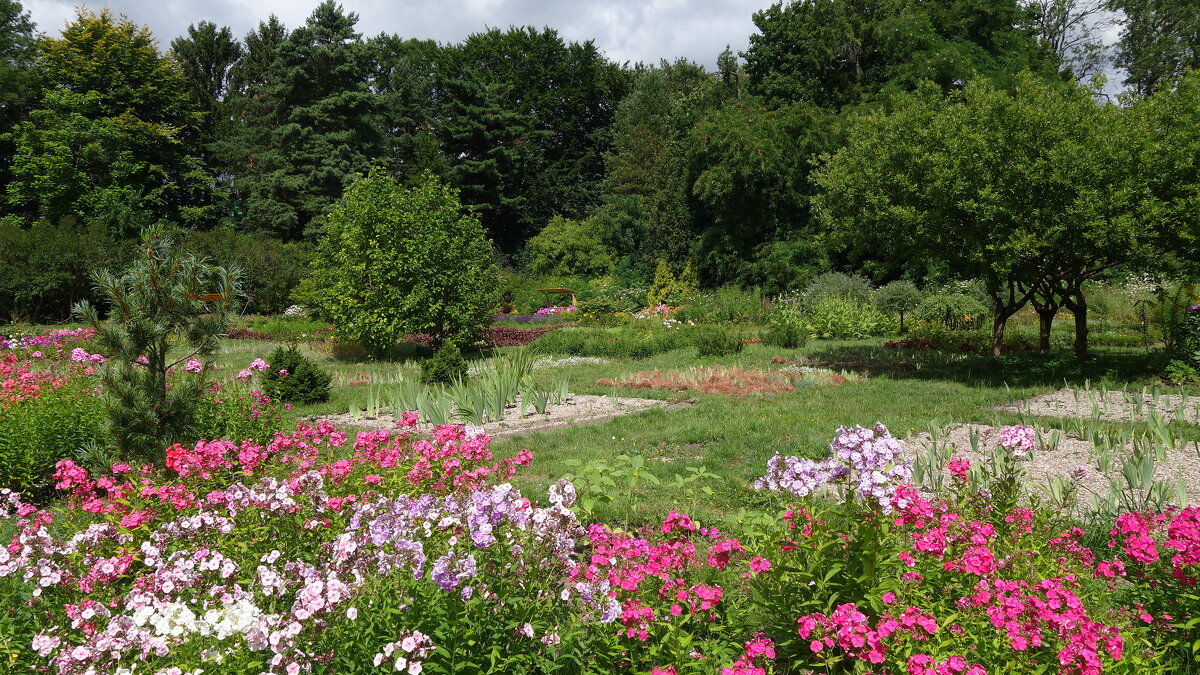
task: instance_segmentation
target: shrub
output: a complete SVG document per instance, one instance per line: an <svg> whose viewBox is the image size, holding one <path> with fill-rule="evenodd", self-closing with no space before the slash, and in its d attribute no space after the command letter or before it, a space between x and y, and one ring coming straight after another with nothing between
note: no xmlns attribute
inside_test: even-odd
<svg viewBox="0 0 1200 675"><path fill-rule="evenodd" d="M793 311L779 310L772 314L769 327L762 335L763 343L787 349L797 349L803 346L807 340L806 326L802 317Z"/></svg>
<svg viewBox="0 0 1200 675"><path fill-rule="evenodd" d="M23 401L10 407L0 406L0 488L8 488L39 496L47 494L55 463L64 458L74 457L79 449L107 435L107 420L103 407L96 405L94 398L94 378L80 377L63 386L40 394L36 399Z"/></svg>
<svg viewBox="0 0 1200 675"><path fill-rule="evenodd" d="M110 427L122 452L142 457L150 457L172 443L189 439L194 430L197 407L208 384L209 356L217 349L219 336L226 332L228 311L237 292L237 282L228 271L179 252L171 239L157 228L143 233L142 258L121 275L102 270L93 276L110 309L107 320L102 322L99 311L86 301L76 305L76 314L95 329L97 350L107 358L102 374L102 401L109 415ZM186 364L187 377L173 376Z"/></svg>
<svg viewBox="0 0 1200 675"><path fill-rule="evenodd" d="M858 339L895 333L897 329L896 321L883 314L872 305L858 302L848 297L829 296L819 300L805 311L803 318L806 329L811 336L826 339Z"/></svg>
<svg viewBox="0 0 1200 675"><path fill-rule="evenodd" d="M307 404L328 401L333 377L320 368L318 364L304 354L295 346L279 347L272 351L268 358L268 367L261 374L264 393L272 399L283 403Z"/></svg>
<svg viewBox="0 0 1200 675"><path fill-rule="evenodd" d="M648 308L661 305L678 306L695 294L698 288L698 282L694 268L690 262L686 264L678 275L673 272L670 264L665 259L659 259L646 300Z"/></svg>
<svg viewBox="0 0 1200 675"><path fill-rule="evenodd" d="M857 275L850 275L839 272L826 272L816 277L804 290L802 294L804 305L809 308L828 298L847 299L857 304L867 304L871 299L873 290L869 281L864 277Z"/></svg>
<svg viewBox="0 0 1200 675"><path fill-rule="evenodd" d="M424 384L448 384L466 378L469 366L456 343L452 342L447 342L435 351L433 355L422 362L420 380Z"/></svg>
<svg viewBox="0 0 1200 675"><path fill-rule="evenodd" d="M488 323L495 307L498 278L492 250L477 217L463 210L457 191L428 174L413 188L404 188L383 171L377 170L350 186L325 219L326 234L320 242L314 264L315 288L310 288L323 315L329 318L342 338L363 344L374 357L384 356L403 333L431 334L438 341L473 341Z"/></svg>
<svg viewBox="0 0 1200 675"><path fill-rule="evenodd" d="M974 329L980 327L986 317L990 316L990 309L973 296L955 293L953 294L937 294L926 297L912 312L912 318L929 323L939 323L951 329Z"/></svg>
<svg viewBox="0 0 1200 675"><path fill-rule="evenodd" d="M536 341L533 345L542 353L575 356L644 358L669 351L693 346L692 330L688 328L671 328L658 326L650 328L561 328L553 331Z"/></svg>
<svg viewBox="0 0 1200 675"><path fill-rule="evenodd" d="M1200 369L1200 303L1188 307L1174 324L1174 338L1171 342L1173 356L1193 368Z"/></svg>
<svg viewBox="0 0 1200 675"><path fill-rule="evenodd" d="M577 303L577 308L581 313L596 316L610 315L620 311L616 302L611 298L605 296L597 295Z"/></svg>
<svg viewBox="0 0 1200 675"><path fill-rule="evenodd" d="M905 317L917 307L923 299L920 292L912 282L907 280L898 280L889 283L878 289L875 296L876 305L884 314L899 316L899 329L903 333Z"/></svg>
<svg viewBox="0 0 1200 675"><path fill-rule="evenodd" d="M604 274L613 268L614 252L600 240L599 234L590 227L591 221L578 221L556 216L537 234L527 242L530 272L539 275L559 275L563 276Z"/></svg>
<svg viewBox="0 0 1200 675"><path fill-rule="evenodd" d="M680 308L675 317L682 321L693 321L699 323L730 323L751 321L760 318L763 312L763 299L759 288L742 289L736 286L723 286L714 290L695 293L687 301L686 305Z"/></svg>
<svg viewBox="0 0 1200 675"><path fill-rule="evenodd" d="M219 227L208 231L180 233L182 249L201 258L208 258L224 268L240 270L242 279L242 292L246 302L245 311L256 314L279 314L289 308L291 295L307 273L311 263L312 249L310 244L299 242L286 243L266 233L260 232L240 232L228 227Z"/></svg>
<svg viewBox="0 0 1200 675"><path fill-rule="evenodd" d="M695 329L694 341L699 356L727 356L739 353L743 350L744 344L740 336L735 332L715 327Z"/></svg>

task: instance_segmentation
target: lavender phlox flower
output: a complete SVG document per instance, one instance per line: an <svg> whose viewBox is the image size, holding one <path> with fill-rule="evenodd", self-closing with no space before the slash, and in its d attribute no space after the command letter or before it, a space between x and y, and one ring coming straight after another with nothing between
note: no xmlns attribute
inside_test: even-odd
<svg viewBox="0 0 1200 675"><path fill-rule="evenodd" d="M474 577L477 571L475 557L469 554L462 555L452 549L435 561L431 569L431 575L434 581L442 590L449 591L458 587L461 583Z"/></svg>
<svg viewBox="0 0 1200 675"><path fill-rule="evenodd" d="M884 513L890 513L897 485L911 482L911 461L903 457L901 445L881 423L871 428L839 428L835 439L830 446L831 456L821 460L804 459L776 454L767 462L767 474L755 481L755 489L788 492L798 497L805 497L828 485L841 482L848 483L860 501L872 503Z"/></svg>

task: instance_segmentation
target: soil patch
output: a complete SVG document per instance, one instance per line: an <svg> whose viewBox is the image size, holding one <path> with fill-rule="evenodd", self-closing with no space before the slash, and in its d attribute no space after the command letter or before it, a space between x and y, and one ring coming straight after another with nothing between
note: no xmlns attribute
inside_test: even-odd
<svg viewBox="0 0 1200 675"><path fill-rule="evenodd" d="M685 407L691 403L680 403L672 404L667 401L654 399L572 394L561 404L547 406L545 414L539 414L531 407L523 418L520 414L520 401L507 407L502 419L482 425L483 429L494 438L534 431L545 431L601 422L620 416L639 412L652 408ZM375 418L360 416L357 420L349 412L321 417L340 427L370 430L395 427L390 409Z"/></svg>
<svg viewBox="0 0 1200 675"><path fill-rule="evenodd" d="M1107 476L1099 471L1096 451L1092 443L1071 435L1061 434L1055 448L1036 451L1032 460L1026 461L1027 488L1032 491L1046 485L1051 476L1069 480L1081 466L1083 478L1079 481L1081 501L1089 504L1093 493L1104 495L1110 490ZM999 436L999 428L982 425L963 425L944 427L936 441L940 446L952 448L951 456L963 457L971 461L972 465L989 462ZM1191 442L1166 450L1166 459L1156 464L1155 478L1173 486L1181 478L1192 503L1200 502L1200 452ZM902 441L905 454L913 458L931 448L930 434L926 432L907 437ZM1113 453L1109 474L1120 479L1121 457ZM980 438L976 452L970 441L972 430L978 430ZM949 484L950 478L947 470L942 484ZM1043 429L1043 436L1048 439L1052 432Z"/></svg>
<svg viewBox="0 0 1200 675"><path fill-rule="evenodd" d="M1082 390L1064 388L1046 394L997 407L997 410L1052 417L1073 417L1114 421L1145 421L1152 412L1163 422L1170 423L1177 420L1192 424L1200 424L1200 397L1173 395L1161 395L1155 396L1148 392L1137 392Z"/></svg>

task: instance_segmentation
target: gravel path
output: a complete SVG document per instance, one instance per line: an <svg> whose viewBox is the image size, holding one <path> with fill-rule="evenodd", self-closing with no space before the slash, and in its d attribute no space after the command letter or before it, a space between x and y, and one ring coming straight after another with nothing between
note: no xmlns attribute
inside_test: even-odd
<svg viewBox="0 0 1200 675"><path fill-rule="evenodd" d="M1090 505L1092 493L1107 494L1109 487L1108 477L1099 471L1097 454L1092 443L1073 436L1059 435L1057 448L1038 450L1025 465L1030 491L1046 485L1050 477L1069 479L1079 467L1084 467L1084 478L1080 483L1082 500ZM940 446L953 448L951 455L969 459L973 465L990 462L991 454L999 435L999 429L984 425L964 425L944 427L937 441ZM1200 503L1200 446L1190 443L1167 450L1165 460L1156 464L1155 478L1173 486L1181 478L1191 503ZM919 453L927 452L931 445L930 435L926 432L902 440L906 454L914 458ZM1121 458L1114 454L1109 474L1120 479ZM972 430L980 432L979 452L974 451L970 442ZM1048 439L1051 432L1043 430L1043 437ZM948 484L950 479L946 474L943 484Z"/></svg>
<svg viewBox="0 0 1200 675"><path fill-rule="evenodd" d="M1162 422L1170 423L1177 419L1190 424L1200 424L1200 397L1162 394L1155 398L1150 392L1134 392L1064 389L997 407L1000 411L1023 413L1042 416L1092 418L1114 421L1145 421L1152 410Z"/></svg>

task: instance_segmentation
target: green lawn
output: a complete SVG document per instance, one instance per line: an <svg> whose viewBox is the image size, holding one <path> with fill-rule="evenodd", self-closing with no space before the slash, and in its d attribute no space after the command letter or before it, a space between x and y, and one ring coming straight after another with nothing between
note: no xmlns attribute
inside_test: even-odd
<svg viewBox="0 0 1200 675"><path fill-rule="evenodd" d="M642 455L645 469L659 481L640 480L633 490L627 489L627 478L615 475L617 486L609 489L613 501L598 506L597 517L635 522L649 521L680 505L716 515L755 505L758 498L750 485L774 453L821 457L838 426L884 422L898 437L949 422L1012 423L1023 421L1018 415L993 411L995 405L1069 384L1106 382L1110 389L1153 382L1157 356L1142 349L1097 348L1092 359L1081 365L1065 350L1046 357L1032 353L1011 354L998 362L978 355L885 349L881 340L862 341L815 341L796 352L752 344L736 356L699 358L692 349L673 351L642 360L623 360L536 370L535 379L544 387L569 376L574 393L611 394L691 401L691 405L646 411L601 423L561 430L523 434L496 440L492 447L498 456L511 456L524 447L534 452L534 464L518 477L520 486L536 494L550 482L578 471L578 463L602 461L615 468L627 465L617 457ZM689 392L685 394L599 385L596 380L621 377L639 371L685 369L716 364L756 368L779 368L770 359L777 356L800 358L866 374L865 380L834 387L808 387L777 395L734 397ZM330 414L365 405L367 386L350 382L368 379L377 385L399 377L416 377L420 368L414 359L383 363L337 358L305 346L306 350L334 374L336 385L329 403L296 408L294 416ZM256 357L266 357L275 345L267 342L226 341L217 362L228 377ZM688 475L687 468L704 466L713 478L689 484L675 485L675 474ZM1179 434L1199 438L1195 428L1180 424ZM1062 421L1038 419L1039 425L1062 428Z"/></svg>

